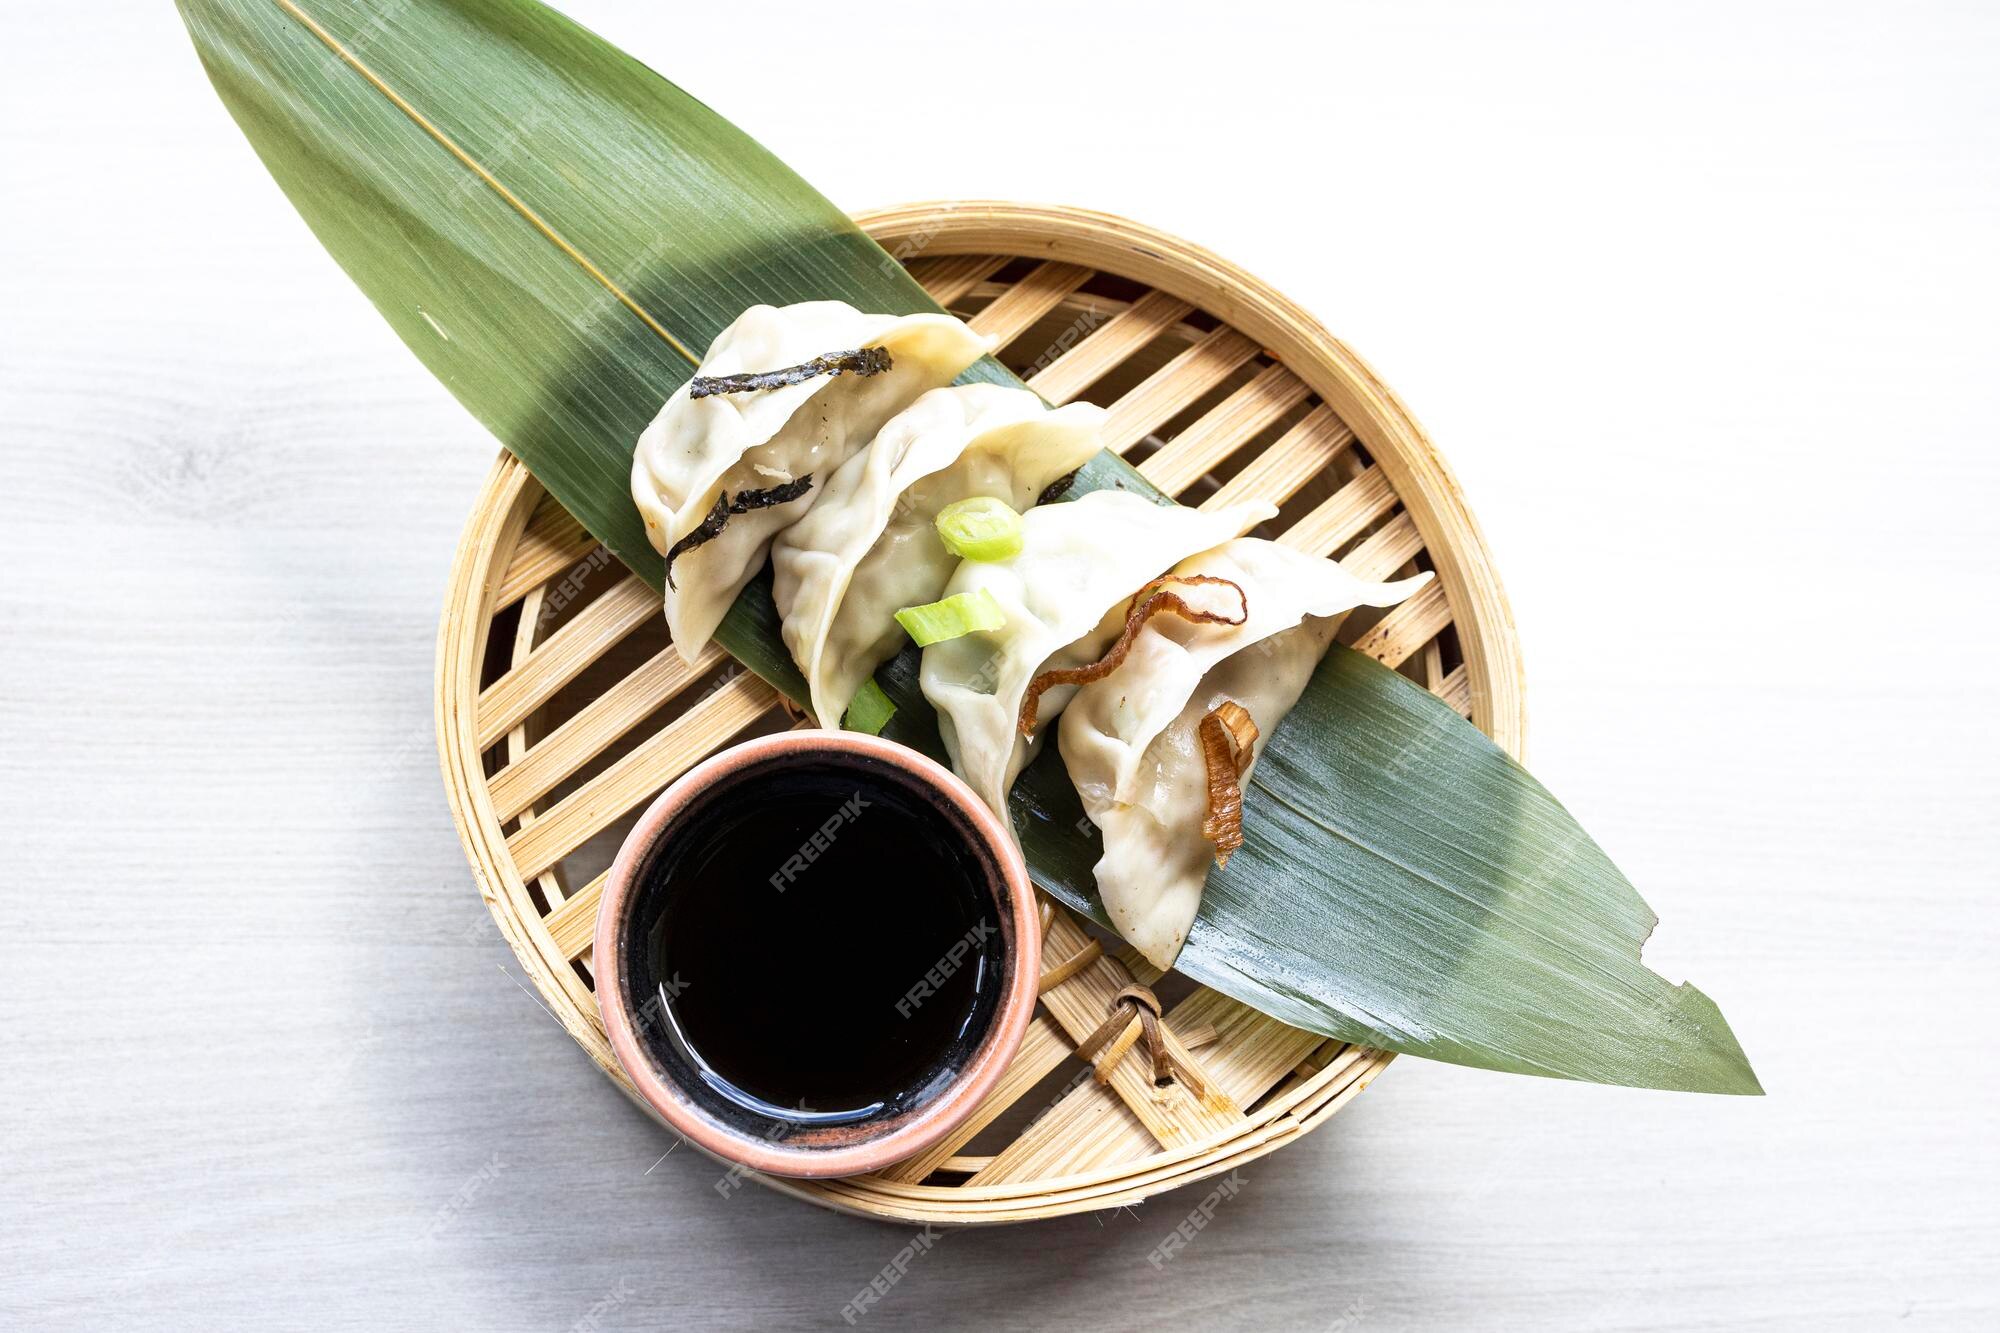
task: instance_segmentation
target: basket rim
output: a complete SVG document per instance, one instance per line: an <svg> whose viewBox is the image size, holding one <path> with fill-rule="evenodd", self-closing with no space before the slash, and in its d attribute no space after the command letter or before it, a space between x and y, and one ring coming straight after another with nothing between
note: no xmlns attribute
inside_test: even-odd
<svg viewBox="0 0 2000 1333"><path fill-rule="evenodd" d="M1362 440L1413 522L1445 588L1466 666L1474 723L1518 758L1526 731L1520 647L1505 592L1455 477L1414 417L1363 361L1295 303L1228 261L1177 237L1113 215L1057 206L976 200L903 204L856 214L856 222L884 246L922 238L922 257L980 254L1065 259L1139 281L1208 311L1256 342L1308 384ZM595 998L573 967L549 962L562 954L512 863L488 787L477 735L480 671L505 569L496 554L513 551L544 493L524 466L503 449L481 488L453 558L437 638L436 732L447 799L482 896L508 944L567 1032L634 1103L651 1112L619 1066L595 1017ZM1242 1165L1317 1127L1372 1082L1394 1054L1332 1043L1339 1053L1224 1131L1126 1161L1065 1176L976 1187L911 1183L875 1176L814 1181L754 1176L767 1186L824 1207L879 1221L972 1225L1039 1219L1131 1203Z"/></svg>

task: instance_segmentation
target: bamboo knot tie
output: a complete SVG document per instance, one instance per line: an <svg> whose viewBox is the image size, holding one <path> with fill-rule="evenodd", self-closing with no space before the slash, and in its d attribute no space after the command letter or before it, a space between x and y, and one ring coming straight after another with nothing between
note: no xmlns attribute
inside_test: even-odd
<svg viewBox="0 0 2000 1333"><path fill-rule="evenodd" d="M1176 1076L1189 1093L1196 1098L1205 1097L1205 1086L1198 1072L1170 1050L1161 1021L1162 1005L1150 989L1134 983L1118 991L1110 1003L1110 1011L1104 1022L1077 1047L1077 1056L1093 1063L1096 1083L1105 1085L1132 1045L1143 1042L1151 1056L1154 1084L1161 1087ZM1135 1031L1133 1017L1138 1019Z"/></svg>

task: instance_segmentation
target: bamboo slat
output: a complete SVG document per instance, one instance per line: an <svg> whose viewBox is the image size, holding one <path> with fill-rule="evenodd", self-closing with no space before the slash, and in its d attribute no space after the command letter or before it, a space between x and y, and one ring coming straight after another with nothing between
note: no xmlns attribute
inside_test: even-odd
<svg viewBox="0 0 2000 1333"><path fill-rule="evenodd" d="M1124 450L1167 431L1200 403L1207 409L1140 462L1155 483L1179 493L1219 470L1232 473L1203 505L1262 497L1304 512L1280 538L1375 579L1426 566L1440 574L1424 591L1355 632L1355 647L1415 672L1427 687L1512 750L1521 742L1520 679L1511 623L1477 531L1441 461L1391 394L1315 322L1251 277L1177 239L1099 215L999 203L893 209L864 221L938 301L965 304L1052 403L1090 393L1108 408L1113 445ZM724 661L713 648L689 668L670 647L628 667L610 650L661 612L654 593L597 559L597 548L510 458L489 477L455 562L439 641L438 732L451 804L486 902L549 1009L610 1078L630 1091L601 1031L586 968L605 874L584 848L688 767L752 728L785 726L773 692L748 674L731 677L686 703L687 692ZM1063 910L1045 925L1044 991L1027 1037L992 1096L942 1144L879 1175L834 1181L765 1180L772 1187L825 1206L878 1218L956 1224L1014 1221L1119 1206L1229 1170L1291 1142L1338 1111L1387 1066L1390 1056L1302 1032L1199 987L1167 1013L1162 1027L1205 1086L1196 1098L1178 1078L1156 1088L1144 1049L1129 1049L1102 1086L1074 1048L1104 1020L1121 985L1157 983L1159 973L1120 943L1105 951ZM509 663L489 677L486 648L499 612L520 604ZM1011 1109L1023 1126L989 1151L984 1143Z"/></svg>
<svg viewBox="0 0 2000 1333"><path fill-rule="evenodd" d="M1284 366L1274 363L1140 464L1139 471L1163 491L1177 495L1309 396L1308 387Z"/></svg>
<svg viewBox="0 0 2000 1333"><path fill-rule="evenodd" d="M1113 1066L1106 1086L1160 1144L1168 1146L1196 1141L1239 1120L1242 1112L1208 1075L1205 1068L1174 1034L1172 1025L1162 1022L1162 1030L1176 1059L1199 1071L1206 1086L1203 1096L1195 1096L1180 1079L1161 1087L1155 1086L1150 1062L1143 1058L1120 1059ZM1118 961L1102 955L1069 979L1042 994L1042 1005L1076 1045L1091 1035L1111 1014L1113 997L1134 978ZM1044 934L1043 946L1047 956L1064 959L1084 949L1092 941L1066 910L1058 909ZM1136 1030L1139 1021L1134 1017L1129 1025Z"/></svg>
<svg viewBox="0 0 2000 1333"><path fill-rule="evenodd" d="M1470 717L1472 710L1470 679L1464 665L1460 664L1447 674L1435 692L1463 716Z"/></svg>
<svg viewBox="0 0 2000 1333"><path fill-rule="evenodd" d="M658 596L637 575L630 575L585 608L533 652L529 657L482 692L479 701L479 741L482 746L493 743L633 630L661 612Z"/></svg>
<svg viewBox="0 0 2000 1333"><path fill-rule="evenodd" d="M1219 508L1256 496L1282 504L1315 478L1323 475L1354 441L1353 432L1323 404L1312 410L1269 447L1262 451L1200 506L1205 509Z"/></svg>
<svg viewBox="0 0 2000 1333"><path fill-rule="evenodd" d="M748 673L738 676L551 808L545 815L507 840L508 852L524 876L534 876L658 792L692 764L770 712L779 702L774 689Z"/></svg>
<svg viewBox="0 0 2000 1333"><path fill-rule="evenodd" d="M911 264L910 270L931 297L940 305L948 308L971 292L990 275L1005 265L1007 255L955 255L946 258L917 260Z"/></svg>
<svg viewBox="0 0 2000 1333"><path fill-rule="evenodd" d="M545 918L545 927L564 960L579 958L592 946L597 908L609 871L599 875L569 897Z"/></svg>
<svg viewBox="0 0 2000 1333"><path fill-rule="evenodd" d="M1202 1026L1214 1028L1213 1049L1204 1050L1204 1071L1234 1103L1248 1106L1324 1042L1324 1038L1289 1027L1215 992L1200 990L1169 1012L1165 1021L1172 1031L1186 1033ZM1134 1117L1108 1115L1101 1089L1086 1085L1077 1087L1042 1122L1027 1129L983 1170L977 1183L990 1184L1045 1175L1065 1175L1151 1151L1151 1137Z"/></svg>
<svg viewBox="0 0 2000 1333"><path fill-rule="evenodd" d="M1398 497L1387 476L1378 467L1370 466L1281 535L1278 540L1297 549L1328 555L1347 543L1398 503Z"/></svg>
<svg viewBox="0 0 2000 1333"><path fill-rule="evenodd" d="M1351 646L1393 667L1400 665L1449 625L1449 607L1440 582L1432 580L1416 593L1391 610Z"/></svg>
<svg viewBox="0 0 2000 1333"><path fill-rule="evenodd" d="M1104 429L1105 446L1120 454L1190 406L1258 353L1256 343L1225 325L1179 355L1110 407Z"/></svg>
<svg viewBox="0 0 2000 1333"><path fill-rule="evenodd" d="M1055 1021L1047 1015L1038 1013L993 1094L965 1121L935 1147L879 1173L886 1179L915 1184L926 1179L982 1130L1029 1093L1072 1054L1074 1048ZM1088 1078L1087 1068L1078 1066L1077 1078ZM975 1169L983 1169L991 1158Z"/></svg>
<svg viewBox="0 0 2000 1333"><path fill-rule="evenodd" d="M521 614L515 630L512 661L518 665L531 654L539 636L540 614L547 592L544 586L538 585L526 591L521 600ZM531 742L531 733L541 731L539 716L531 716L508 732L504 740L509 768L522 760ZM564 878L556 867L536 876L535 883L545 902L558 904L563 901L566 891ZM533 821L533 812L523 812L519 823L524 827Z"/></svg>
<svg viewBox="0 0 2000 1333"><path fill-rule="evenodd" d="M1150 291L1091 334L1053 364L1029 377L1027 383L1052 404L1065 404L1187 316L1194 308L1191 303L1159 291Z"/></svg>
<svg viewBox="0 0 2000 1333"><path fill-rule="evenodd" d="M1357 545L1340 563L1361 578L1374 580L1389 579L1413 559L1422 549L1421 536L1407 513L1399 513Z"/></svg>
<svg viewBox="0 0 2000 1333"><path fill-rule="evenodd" d="M496 611L517 603L532 589L540 588L592 554L599 545L553 498L545 498L539 506L524 533L503 578L496 601Z"/></svg>
<svg viewBox="0 0 2000 1333"><path fill-rule="evenodd" d="M488 787L497 813L502 820L513 818L709 671L722 664L728 655L711 643L690 666L671 644L611 687L497 774Z"/></svg>
<svg viewBox="0 0 2000 1333"><path fill-rule="evenodd" d="M1020 281L973 316L967 323L976 332L996 339L998 346L1005 348L1095 274L1087 267L1050 261L1038 266Z"/></svg>

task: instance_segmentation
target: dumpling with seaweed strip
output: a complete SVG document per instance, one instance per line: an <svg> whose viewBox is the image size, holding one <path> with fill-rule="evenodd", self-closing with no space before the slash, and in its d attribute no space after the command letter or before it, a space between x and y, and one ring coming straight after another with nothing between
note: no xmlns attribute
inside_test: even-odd
<svg viewBox="0 0 2000 1333"><path fill-rule="evenodd" d="M962 561L945 590L948 597L987 599L998 608L997 625L926 646L919 675L923 693L938 713L939 727L956 770L1005 822L1008 792L1072 690L1060 684L1037 691L1032 711L1025 710L1031 687L1045 673L1096 661L1118 633L1124 604L1142 585L1187 556L1225 542L1276 514L1273 505L1253 501L1209 512L1157 504L1128 492L1103 489L1069 502L1037 506L1025 514L1021 550L1003 561Z"/></svg>
<svg viewBox="0 0 2000 1333"><path fill-rule="evenodd" d="M838 300L749 308L715 339L694 378L677 390L640 437L632 468L632 492L653 545L667 560L666 614L675 647L689 661L704 647L734 599L762 564L772 538L814 506L817 486L897 413L925 392L948 383L987 350L986 341L949 315L868 315Z"/></svg>
<svg viewBox="0 0 2000 1333"><path fill-rule="evenodd" d="M1430 574L1383 584L1360 580L1337 564L1269 541L1244 538L1184 561L1140 598L1102 672L1080 687L1060 721L1059 748L1087 814L1102 832L1104 850L1094 872L1106 912L1119 933L1154 965L1170 968L1192 926L1211 864L1222 863L1243 840L1242 792L1260 749L1301 694L1346 613L1358 606L1391 606L1417 591Z"/></svg>
<svg viewBox="0 0 2000 1333"><path fill-rule="evenodd" d="M825 483L813 511L780 534L773 547L774 596L786 642L810 687L812 707L822 726L838 727L857 689L908 639L894 612L939 598L960 559L941 539L934 523L945 507L973 497L991 497L1018 511L1028 509L1046 486L1081 466L1099 451L1103 409L1082 402L1051 410L1032 392L989 385L935 388L898 415Z"/></svg>

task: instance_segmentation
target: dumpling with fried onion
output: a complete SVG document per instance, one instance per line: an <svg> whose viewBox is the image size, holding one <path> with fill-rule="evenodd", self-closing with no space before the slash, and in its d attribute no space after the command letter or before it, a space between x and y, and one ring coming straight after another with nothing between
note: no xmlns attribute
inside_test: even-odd
<svg viewBox="0 0 2000 1333"><path fill-rule="evenodd" d="M1241 538L1186 560L1137 598L1109 670L1080 686L1061 719L1058 744L1069 774L1105 844L1094 874L1105 909L1117 931L1155 966L1170 968L1192 927L1211 865L1224 863L1243 839L1241 796L1261 747L1300 696L1346 613L1357 606L1392 606L1420 588L1430 574L1388 583L1363 582L1337 564L1260 538Z"/></svg>
<svg viewBox="0 0 2000 1333"><path fill-rule="evenodd" d="M1008 792L1074 689L1059 679L1063 671L1097 661L1119 633L1124 603L1143 585L1188 556L1227 541L1276 514L1274 507L1260 500L1211 511L1155 503L1129 492L1102 489L1071 501L1036 506L1025 513L1019 552L1003 560L963 560L945 590L947 597L976 600L992 609L992 625L925 646L920 669L921 690L934 708L955 769L1005 822Z"/></svg>

